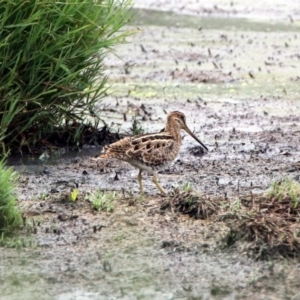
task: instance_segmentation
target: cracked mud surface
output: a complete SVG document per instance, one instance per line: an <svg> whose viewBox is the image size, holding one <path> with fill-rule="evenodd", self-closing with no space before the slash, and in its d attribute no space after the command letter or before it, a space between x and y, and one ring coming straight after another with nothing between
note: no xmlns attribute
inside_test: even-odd
<svg viewBox="0 0 300 300"><path fill-rule="evenodd" d="M255 261L248 257L242 246L223 249L224 241L230 230L226 220L196 219L170 211L162 212L161 205L166 199L160 196L148 175L144 174L145 200L138 196L137 170L125 163L113 160L94 162L88 158L98 153L101 149L87 149L71 157L57 157L49 164L37 164L28 160L22 168L23 158L15 159L16 168L21 171L18 192L19 203L25 213L27 225L22 235L27 247L19 249L1 248L0 282L2 288L1 299L46 299L300 299L299 279L300 267L298 262L276 260L267 262ZM142 30L130 38L129 43L120 47L118 53L122 60L112 57L106 60L112 85L111 96L104 100L110 107L102 112L105 123L129 132L134 115L146 133L162 130L168 112L178 110L185 113L188 125L211 151L202 156L195 141L185 134L180 154L171 166L161 172L158 178L161 184L169 193L188 184L197 192L220 200L220 208L226 197L234 207L237 200L247 196L251 193L259 195L265 192L273 181L287 176L300 181L299 73L296 67L299 62L298 50L300 29L296 24L282 18L274 26L265 20L249 24L238 20L236 28L230 17L218 27L215 18L209 19L204 23L195 16L175 15L180 26L174 25L174 14L142 14L136 25ZM117 191L119 195L112 213L94 211L88 199L96 189ZM77 185L79 190L79 199L74 204L68 200L68 195ZM271 12L286 17L285 7L279 12L279 6ZM239 12L234 18L244 15ZM291 15L296 21L296 13ZM270 25L272 31L265 30Z"/></svg>

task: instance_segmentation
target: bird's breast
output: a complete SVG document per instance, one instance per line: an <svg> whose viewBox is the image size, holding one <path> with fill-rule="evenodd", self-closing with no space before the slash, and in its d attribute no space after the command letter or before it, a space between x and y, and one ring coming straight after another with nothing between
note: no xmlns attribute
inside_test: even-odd
<svg viewBox="0 0 300 300"><path fill-rule="evenodd" d="M147 162L143 162L131 160L128 161L128 163L132 165L132 166L147 172L147 173L152 174L160 170L166 168L169 164L170 166L171 161L168 161L162 162L158 164Z"/></svg>

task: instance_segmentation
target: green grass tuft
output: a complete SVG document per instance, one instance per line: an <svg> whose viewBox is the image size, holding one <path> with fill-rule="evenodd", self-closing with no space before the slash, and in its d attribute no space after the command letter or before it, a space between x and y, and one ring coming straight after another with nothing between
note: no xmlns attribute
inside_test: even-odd
<svg viewBox="0 0 300 300"><path fill-rule="evenodd" d="M300 184L296 181L289 178L285 178L285 179L281 181L277 181L273 183L269 192L268 191L268 195L272 198L276 198L277 200L281 201L285 199L289 199L293 208L297 208L299 203L300 197Z"/></svg>
<svg viewBox="0 0 300 300"><path fill-rule="evenodd" d="M76 188L74 189L70 192L69 199L71 202L75 202L78 198L79 190Z"/></svg>
<svg viewBox="0 0 300 300"><path fill-rule="evenodd" d="M115 191L113 192L106 192L98 190L91 196L91 201L93 209L98 210L109 212L113 212L114 211L115 203L115 199L116 201L119 197L119 196Z"/></svg>
<svg viewBox="0 0 300 300"><path fill-rule="evenodd" d="M133 135L140 135L144 134L144 129L141 123L137 118L137 116L134 116L132 122L132 126L131 130Z"/></svg>
<svg viewBox="0 0 300 300"><path fill-rule="evenodd" d="M131 21L131 0L78 0L60 1L38 0L31 1L17 0L0 1L1 16L0 21L0 99L0 146L17 150L28 149L43 137L60 129L64 132L71 128L73 124L89 123L96 124L99 120L95 112L95 107L101 98L105 96L107 76L104 74L105 68L103 60L113 49L117 45L124 42L125 37L134 32L120 29ZM79 138L80 132L67 138L71 141Z"/></svg>
<svg viewBox="0 0 300 300"><path fill-rule="evenodd" d="M192 190L192 184L189 182L187 182L183 185L182 190L185 192L191 192Z"/></svg>
<svg viewBox="0 0 300 300"><path fill-rule="evenodd" d="M16 185L15 186L16 174L12 169L5 166L5 162L4 157L0 162L0 233L5 235L10 232L21 224L22 220L20 211L17 206L16 201L16 197L14 193Z"/></svg>

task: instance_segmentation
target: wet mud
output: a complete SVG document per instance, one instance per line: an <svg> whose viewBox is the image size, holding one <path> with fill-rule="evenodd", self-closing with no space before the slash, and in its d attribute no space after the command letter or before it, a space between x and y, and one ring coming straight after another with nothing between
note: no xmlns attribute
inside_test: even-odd
<svg viewBox="0 0 300 300"><path fill-rule="evenodd" d="M105 61L111 82L110 95L99 104L102 118L111 129L125 133L132 132L133 123L139 126L134 129L150 132L162 130L168 113L176 109L186 114L188 125L210 150L204 155L195 142L183 132L183 145L175 162L159 174L159 181L170 196L161 197L147 174L143 174L146 197L139 197L137 171L124 162L109 160L95 162L89 158L101 152L101 148L95 147L68 156L50 153L48 160L17 160L11 162L19 172L18 200L24 213L24 227L20 235L19 248L1 248L0 282L2 288L1 299L42 299L79 299L300 299L299 281L300 267L298 260L274 258L256 261L249 253L247 240L231 246L230 238L232 221L225 212L238 210L241 204L247 211L247 198L263 196L273 181L288 177L300 181L299 73L296 67L299 62L298 50L300 26L282 18L268 31L268 23L264 18L256 28L240 29L228 17L229 27L216 26L214 18L206 20L212 27L190 25L191 16L177 15L180 26L176 25L169 13L161 14L155 26L150 12L149 22L143 15L148 11L141 11L136 23L140 31L117 51L122 60L112 56ZM96 190L116 192L113 212L95 210L91 201ZM76 201L70 201L70 192L79 189ZM242 28L248 24L238 20Z"/></svg>

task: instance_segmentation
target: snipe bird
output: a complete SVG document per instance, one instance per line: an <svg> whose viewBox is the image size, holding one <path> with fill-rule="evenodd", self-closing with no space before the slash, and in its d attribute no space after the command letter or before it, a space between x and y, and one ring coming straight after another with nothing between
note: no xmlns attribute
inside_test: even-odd
<svg viewBox="0 0 300 300"><path fill-rule="evenodd" d="M165 129L161 132L142 135L130 137L126 137L112 144L105 146L101 155L100 158L116 158L127 162L139 169L138 178L141 193L144 194L142 180L142 171L144 170L153 175L152 180L153 182L162 194L167 195L158 182L157 177L157 172L168 165L174 160L178 153L180 148L182 139L181 134L181 129L185 130L192 137L207 151L208 151L207 147L196 137L186 124L186 118L184 114L178 111L174 111L168 115Z"/></svg>

